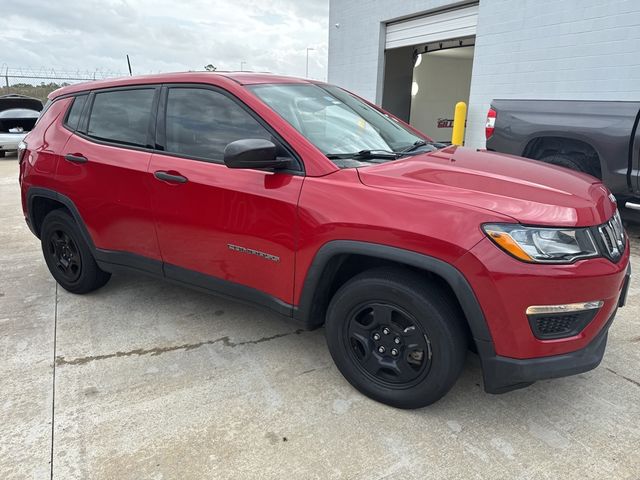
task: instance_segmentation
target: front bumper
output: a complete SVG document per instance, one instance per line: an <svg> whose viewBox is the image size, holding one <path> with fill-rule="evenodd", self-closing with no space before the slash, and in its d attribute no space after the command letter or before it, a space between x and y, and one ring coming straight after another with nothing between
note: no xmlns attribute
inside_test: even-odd
<svg viewBox="0 0 640 480"><path fill-rule="evenodd" d="M618 300L616 308L600 331L586 347L569 353L536 358L520 359L505 357L496 354L491 342L476 342L482 364L485 392L498 394L525 387L538 380L548 379L579 374L596 368L602 360L606 346L609 328L614 320L618 307L624 306L631 273L631 266L629 265L626 272L624 284Z"/></svg>
<svg viewBox="0 0 640 480"><path fill-rule="evenodd" d="M492 343L496 355L520 360L561 355L585 349L601 331L618 306L619 300L628 270L630 252L628 243L622 257L617 263L604 258L596 258L581 260L569 265L526 264L507 255L486 238L464 255L455 265L466 277L480 305L489 332L481 337L474 333L476 340L486 340ZM539 338L534 334L526 311L531 305L562 305L602 300L603 305L589 322L575 335L559 338Z"/></svg>
<svg viewBox="0 0 640 480"><path fill-rule="evenodd" d="M596 368L602 360L607 342L608 330L615 316L615 311L599 334L584 348L574 352L546 357L526 359L516 359L495 355L492 348L486 348L486 345L478 345L479 354L481 358L485 392L494 394L505 393L512 390L526 387L538 380L555 378L579 374ZM483 347L488 350L483 352Z"/></svg>

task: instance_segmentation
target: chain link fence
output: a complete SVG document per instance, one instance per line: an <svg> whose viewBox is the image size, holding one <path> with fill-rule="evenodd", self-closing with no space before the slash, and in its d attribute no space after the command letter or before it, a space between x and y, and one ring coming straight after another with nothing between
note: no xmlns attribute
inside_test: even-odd
<svg viewBox="0 0 640 480"><path fill-rule="evenodd" d="M10 94L18 94L36 98L45 103L47 99L48 94L60 87L76 83L126 76L123 72L110 71L97 69L93 71L46 68L37 69L33 68L11 68L3 64L0 68L0 96Z"/></svg>

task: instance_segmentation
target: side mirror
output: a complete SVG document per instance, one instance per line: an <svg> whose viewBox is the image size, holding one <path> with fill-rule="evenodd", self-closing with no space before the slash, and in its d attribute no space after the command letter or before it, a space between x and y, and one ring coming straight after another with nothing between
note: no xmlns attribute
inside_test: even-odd
<svg viewBox="0 0 640 480"><path fill-rule="evenodd" d="M286 158L277 157L275 144L268 140L262 139L242 139L230 143L225 147L224 154L224 163L229 168L260 169L276 169L289 167L290 159Z"/></svg>

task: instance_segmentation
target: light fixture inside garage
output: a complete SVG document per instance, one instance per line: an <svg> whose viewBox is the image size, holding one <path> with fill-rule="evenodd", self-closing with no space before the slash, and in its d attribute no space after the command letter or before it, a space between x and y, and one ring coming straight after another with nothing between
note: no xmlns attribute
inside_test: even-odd
<svg viewBox="0 0 640 480"><path fill-rule="evenodd" d="M411 96L416 96L419 90L419 86L417 82L415 81L412 82L411 91Z"/></svg>
<svg viewBox="0 0 640 480"><path fill-rule="evenodd" d="M417 56L414 64L414 68L418 67L421 64L422 60L422 54L418 54Z"/></svg>
<svg viewBox="0 0 640 480"><path fill-rule="evenodd" d="M420 58L421 54L429 53L441 50L444 50L462 47L475 46L475 36L467 37L458 39L435 42L418 46L414 49L414 54L416 61L414 66L418 66L420 62Z"/></svg>

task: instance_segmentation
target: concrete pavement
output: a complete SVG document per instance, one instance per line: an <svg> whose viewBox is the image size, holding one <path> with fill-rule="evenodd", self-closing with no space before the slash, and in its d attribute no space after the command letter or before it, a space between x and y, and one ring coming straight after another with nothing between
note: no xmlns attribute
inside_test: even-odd
<svg viewBox="0 0 640 480"><path fill-rule="evenodd" d="M621 309L612 328L607 352L600 368L574 377L540 382L527 389L496 396L483 393L478 359L470 355L461 378L445 399L419 411L399 411L371 401L354 390L340 375L327 352L322 331L300 332L297 325L263 311L145 277L114 275L105 288L85 296L72 295L55 285L42 259L39 242L30 234L21 216L16 159L0 159L0 479L24 479L69 479L338 478L361 479L385 478L602 479L640 479L640 228L632 227L634 275L627 308Z"/></svg>

